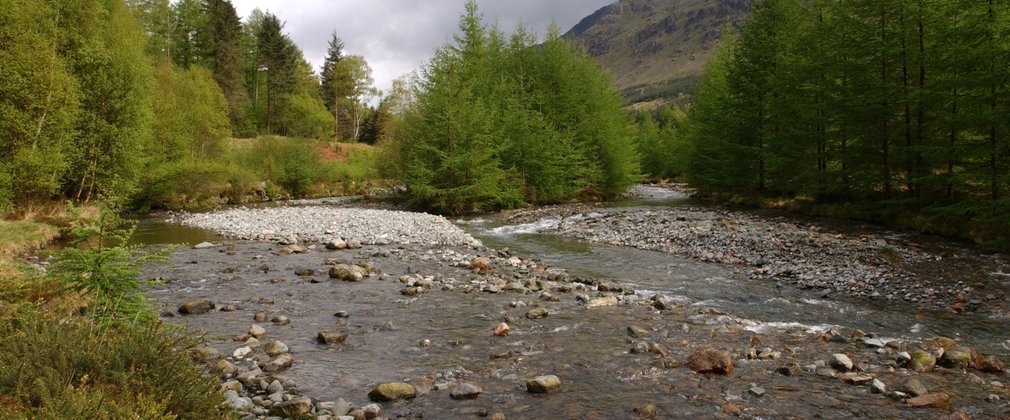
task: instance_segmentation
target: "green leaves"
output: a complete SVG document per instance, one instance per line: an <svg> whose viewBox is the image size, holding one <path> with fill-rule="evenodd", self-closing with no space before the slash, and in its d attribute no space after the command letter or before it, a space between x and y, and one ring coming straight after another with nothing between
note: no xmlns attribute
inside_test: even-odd
<svg viewBox="0 0 1010 420"><path fill-rule="evenodd" d="M401 178L407 184L409 197L417 205L440 212L461 213L511 207L523 202L544 203L565 201L585 192L616 193L638 178L638 156L635 151L631 124L610 77L600 70L593 59L578 51L553 28L542 45L536 45L536 37L520 27L509 37L495 29L487 30L475 2L468 2L453 42L437 50L431 62L424 67L397 145L405 166Z"/></svg>

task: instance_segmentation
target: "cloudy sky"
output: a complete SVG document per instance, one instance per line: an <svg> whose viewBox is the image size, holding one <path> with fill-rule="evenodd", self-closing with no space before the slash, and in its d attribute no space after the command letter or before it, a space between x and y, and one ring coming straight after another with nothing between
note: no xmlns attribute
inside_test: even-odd
<svg viewBox="0 0 1010 420"><path fill-rule="evenodd" d="M285 30L304 52L306 59L313 63L317 71L325 55L330 34L335 30L344 42L346 54L363 55L372 68L376 86L384 91L388 90L392 80L411 71L430 58L432 52L452 37L456 30L459 16L464 10L464 0L231 0L243 20L253 10L258 8L276 15L286 23ZM532 31L542 35L551 22L556 22L564 33L584 17L615 0L477 0L486 22L496 23L507 32L521 22Z"/></svg>

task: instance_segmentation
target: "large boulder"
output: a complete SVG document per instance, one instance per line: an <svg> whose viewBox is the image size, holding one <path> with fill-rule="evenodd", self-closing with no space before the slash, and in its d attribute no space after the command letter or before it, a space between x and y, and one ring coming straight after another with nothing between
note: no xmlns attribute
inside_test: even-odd
<svg viewBox="0 0 1010 420"><path fill-rule="evenodd" d="M392 382L388 383L382 383L376 386L368 395L372 401L383 402L405 399L410 399L417 396L417 391L412 384L400 382Z"/></svg>
<svg viewBox="0 0 1010 420"><path fill-rule="evenodd" d="M701 373L707 373L728 374L732 372L733 366L732 358L728 352L709 348L696 351L688 357L685 366L693 371Z"/></svg>
<svg viewBox="0 0 1010 420"><path fill-rule="evenodd" d="M274 405L272 409L275 413L282 414L289 418L297 418L311 413L312 403L310 399L306 397L298 397L282 403Z"/></svg>
<svg viewBox="0 0 1010 420"><path fill-rule="evenodd" d="M542 376L538 376L527 381L526 386L528 392L531 393L544 394L558 391L561 387L561 381L556 375L544 375Z"/></svg>
<svg viewBox="0 0 1010 420"><path fill-rule="evenodd" d="M361 281L368 275L367 270L357 265L339 264L330 268L328 277L345 281L350 281L354 282Z"/></svg>
<svg viewBox="0 0 1010 420"><path fill-rule="evenodd" d="M198 300L190 300L185 302L179 307L178 312L183 315L204 314L216 308L214 302L208 299L200 299Z"/></svg>

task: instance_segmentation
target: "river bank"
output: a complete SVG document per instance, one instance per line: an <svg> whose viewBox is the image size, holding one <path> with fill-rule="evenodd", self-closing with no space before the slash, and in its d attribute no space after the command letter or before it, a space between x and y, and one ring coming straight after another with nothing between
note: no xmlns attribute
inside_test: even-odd
<svg viewBox="0 0 1010 420"><path fill-rule="evenodd" d="M231 391L229 402L254 416L297 406L325 416L374 412L386 417L458 418L477 415L510 418L551 417L627 417L658 412L658 416L845 417L939 417L954 412L996 417L1008 412L1003 370L973 362L947 361L971 343L893 339L818 323L768 323L744 318L680 296L636 292L621 279L578 276L507 250L488 249L474 241L438 244L438 240L399 240L397 236L355 234L343 227L354 225L329 219L320 239L286 246L274 242L230 240L178 251L167 265L149 266L145 274L165 282L149 290L171 322L182 322L209 335L202 356ZM373 404L369 395L379 384L406 381L418 395L413 399ZM732 367L728 374L696 373L698 351L711 348ZM565 225L579 227L582 220L607 220L593 225L601 232L624 229L621 220L635 215L597 216L591 211ZM528 393L527 379L553 374L561 380L560 391L545 395ZM197 315L177 315L181 305L195 301L213 302L214 308ZM928 359L930 354L952 368L911 366L908 359ZM454 225L441 223L442 234L464 238ZM382 213L368 216L390 221L414 216ZM275 230L273 239L291 239L290 232ZM847 367L836 354L844 354L854 365ZM264 220L259 213L249 212L251 222ZM703 219L691 219L697 227L707 226ZM710 219L710 233L720 220ZM849 243L853 253L865 249ZM929 397L909 399L921 392ZM925 393L911 379L928 388Z"/></svg>

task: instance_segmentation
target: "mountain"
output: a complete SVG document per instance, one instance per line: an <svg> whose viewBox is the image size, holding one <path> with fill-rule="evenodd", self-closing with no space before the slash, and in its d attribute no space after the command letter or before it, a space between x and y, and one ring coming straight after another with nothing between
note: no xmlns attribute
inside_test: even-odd
<svg viewBox="0 0 1010 420"><path fill-rule="evenodd" d="M729 24L737 27L750 13L753 0L621 0L598 10L581 21L564 35L597 59L603 67L611 71L628 104L632 104L659 100L676 102L678 97L690 93L695 86L708 58L718 44L721 31Z"/></svg>

